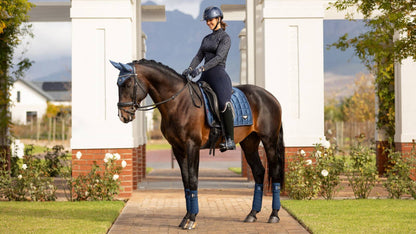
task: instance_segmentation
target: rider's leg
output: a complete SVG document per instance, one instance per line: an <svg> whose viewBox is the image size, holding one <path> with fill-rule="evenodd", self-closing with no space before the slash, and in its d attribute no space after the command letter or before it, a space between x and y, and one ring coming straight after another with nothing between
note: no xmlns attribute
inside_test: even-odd
<svg viewBox="0 0 416 234"><path fill-rule="evenodd" d="M234 140L234 122L231 104L232 103L228 102L227 101L225 109L221 113L222 120L224 128L225 138L225 142L220 144L220 149L222 152L228 150L233 150L236 148Z"/></svg>

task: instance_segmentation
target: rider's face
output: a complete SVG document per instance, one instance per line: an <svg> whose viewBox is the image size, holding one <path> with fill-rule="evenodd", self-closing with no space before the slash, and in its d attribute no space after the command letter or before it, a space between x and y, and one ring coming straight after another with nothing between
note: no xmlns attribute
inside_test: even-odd
<svg viewBox="0 0 416 234"><path fill-rule="evenodd" d="M214 29L217 24L219 19L217 18L212 18L214 19L206 20L207 27L208 26L211 30L215 30ZM218 29L218 27L220 27L219 23L218 26L216 29Z"/></svg>

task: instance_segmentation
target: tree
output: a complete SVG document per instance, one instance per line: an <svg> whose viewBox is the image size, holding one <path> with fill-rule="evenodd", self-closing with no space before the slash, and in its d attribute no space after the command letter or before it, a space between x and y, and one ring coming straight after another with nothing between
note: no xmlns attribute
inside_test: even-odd
<svg viewBox="0 0 416 234"><path fill-rule="evenodd" d="M30 34L30 25L22 24L28 20L27 12L31 9L32 5L28 0L1 0L0 3L0 156L9 155L8 144L9 146L8 133L9 127L11 123L9 110L10 100L10 87L15 79L22 76L25 70L30 67L31 63L28 59L24 59L16 65L13 64L13 60L14 50L19 43L22 36L26 34Z"/></svg>
<svg viewBox="0 0 416 234"><path fill-rule="evenodd" d="M343 109L344 114L347 121L358 122L375 121L375 109L374 80L364 75L360 75L362 76L357 77L355 81L354 92L352 96L345 100L346 104Z"/></svg>
<svg viewBox="0 0 416 234"><path fill-rule="evenodd" d="M343 35L336 43L330 45L343 50L352 47L357 55L366 66L375 76L375 80L376 94L378 103L377 126L380 132L388 138L393 139L395 131L394 104L394 63L399 63L404 59L411 57L415 60L416 48L416 44L415 15L416 5L414 0L338 0L331 5L340 11L350 8L356 7L357 12L362 13L364 17L364 21L368 31L352 38L348 38L348 34ZM347 13L346 18L352 20L353 15Z"/></svg>

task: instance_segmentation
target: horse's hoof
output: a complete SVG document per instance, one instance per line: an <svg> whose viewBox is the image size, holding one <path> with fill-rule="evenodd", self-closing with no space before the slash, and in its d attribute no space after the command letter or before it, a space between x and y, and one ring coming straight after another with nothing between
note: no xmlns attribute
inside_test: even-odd
<svg viewBox="0 0 416 234"><path fill-rule="evenodd" d="M269 218L268 223L279 223L280 219L278 216L274 216L272 214Z"/></svg>
<svg viewBox="0 0 416 234"><path fill-rule="evenodd" d="M244 221L244 222L251 223L258 221L257 220L256 216L254 216L250 214L248 215L247 216Z"/></svg>
<svg viewBox="0 0 416 234"><path fill-rule="evenodd" d="M181 222L178 227L184 228L185 226L189 221L189 219L183 218Z"/></svg>
<svg viewBox="0 0 416 234"><path fill-rule="evenodd" d="M188 220L184 227L182 228L185 229L190 230L195 229L197 223L195 222L197 221L194 221Z"/></svg>

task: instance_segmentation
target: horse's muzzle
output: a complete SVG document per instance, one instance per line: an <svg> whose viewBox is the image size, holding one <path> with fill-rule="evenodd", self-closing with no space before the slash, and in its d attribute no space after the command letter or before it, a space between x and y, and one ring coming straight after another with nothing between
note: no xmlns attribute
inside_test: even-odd
<svg viewBox="0 0 416 234"><path fill-rule="evenodd" d="M120 108L118 112L118 116L120 120L124 123L128 123L134 120L135 118L135 110L133 107L132 110L128 110L122 109Z"/></svg>

